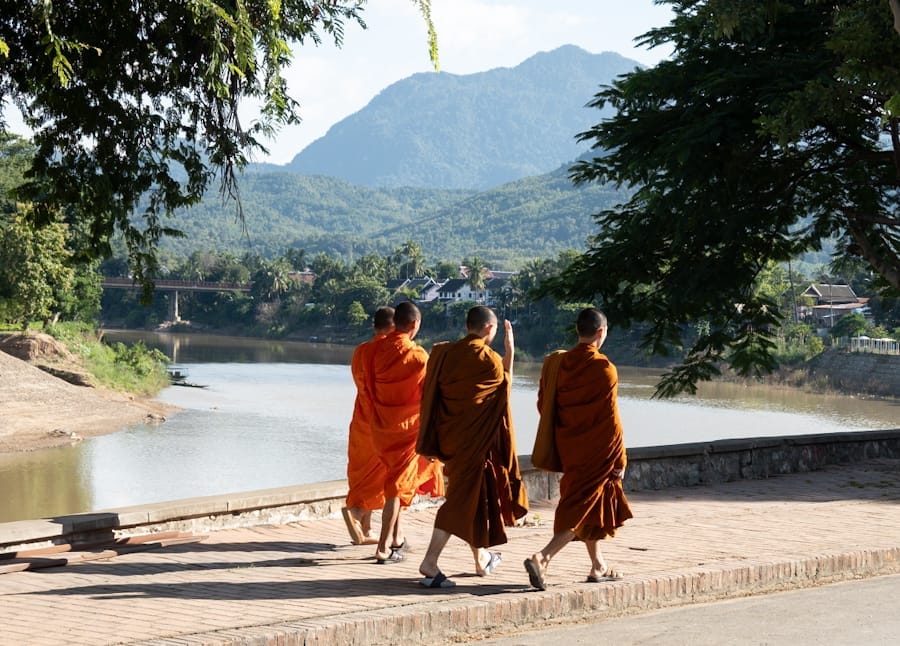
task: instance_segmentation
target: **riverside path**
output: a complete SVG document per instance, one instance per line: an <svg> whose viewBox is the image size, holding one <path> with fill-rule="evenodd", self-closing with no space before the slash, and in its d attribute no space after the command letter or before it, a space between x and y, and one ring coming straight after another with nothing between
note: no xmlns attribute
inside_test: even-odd
<svg viewBox="0 0 900 646"><path fill-rule="evenodd" d="M806 473L704 486L628 493L636 517L602 546L607 560L626 575L621 581L593 584L584 581L589 566L584 548L572 543L552 563L546 592L530 588L522 563L551 536L553 505L548 501L534 501L525 526L511 529L500 566L489 577L474 577L470 550L453 538L441 558L443 571L458 584L454 589L428 590L419 586L417 568L431 532L433 507L404 512L403 520L412 549L404 562L377 566L371 546L350 546L341 518L327 518L281 525L222 530L129 550L98 547L93 551L0 560L0 639L5 645L140 644L159 646L214 644L435 644L471 641L544 624L610 618L663 607L805 587L822 583L900 572L900 459L877 459Z"/></svg>

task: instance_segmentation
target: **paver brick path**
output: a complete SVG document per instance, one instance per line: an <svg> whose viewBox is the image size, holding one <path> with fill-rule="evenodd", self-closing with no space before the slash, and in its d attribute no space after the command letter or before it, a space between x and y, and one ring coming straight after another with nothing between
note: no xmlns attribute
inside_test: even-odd
<svg viewBox="0 0 900 646"><path fill-rule="evenodd" d="M533 502L528 526L510 529L502 563L493 576L474 576L471 552L460 540L452 539L440 561L443 571L458 584L451 590L427 590L418 585L417 569L430 535L434 509L409 510L401 516L412 550L400 564L376 565L373 546L350 546L341 518L213 532L201 540L51 568L0 574L0 645L33 645L141 643L163 644L390 643L403 637L403 643L435 643L540 619L562 619L603 606L613 613L721 596L743 594L837 578L900 571L900 460L874 460L861 464L831 467L819 472L710 486L629 493L635 517L603 548L608 561L627 576L619 583L585 584L589 563L582 545L571 543L552 563L545 593L531 589L521 562L545 544L552 532L552 503ZM812 567L821 571L804 579Z"/></svg>

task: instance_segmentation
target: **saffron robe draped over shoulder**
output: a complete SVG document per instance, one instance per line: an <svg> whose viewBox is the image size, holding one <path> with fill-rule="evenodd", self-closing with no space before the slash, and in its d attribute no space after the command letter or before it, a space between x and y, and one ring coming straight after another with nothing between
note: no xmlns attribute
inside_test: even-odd
<svg viewBox="0 0 900 646"><path fill-rule="evenodd" d="M411 340L407 333L394 331L375 343L366 376L369 391L372 395L372 440L375 451L385 468L385 475L382 483L385 498L399 498L402 507L409 506L417 492L425 492L435 496L443 496L444 488L442 465L438 462L431 463L420 457L415 451L419 428L419 410L428 354L423 348Z"/></svg>
<svg viewBox="0 0 900 646"><path fill-rule="evenodd" d="M437 512L434 526L462 539L474 547L487 547L507 542L505 525L512 526L528 512L528 502L518 463L509 404L510 376L504 371L501 357L478 336L470 334L457 342L435 345L429 362L421 409L422 415L418 449L420 453L444 459L448 482L445 502Z"/></svg>
<svg viewBox="0 0 900 646"><path fill-rule="evenodd" d="M546 391L547 377L542 370L538 399L538 410L543 412L546 398L555 397L555 404L553 408L555 439L563 474L560 483L560 499L555 513L554 532L572 530L580 540L597 540L615 535L616 529L633 516L620 481L612 476L613 469L625 469L627 459L617 401L618 378L615 366L592 344L579 344L560 358L554 394Z"/></svg>
<svg viewBox="0 0 900 646"><path fill-rule="evenodd" d="M381 509L384 505L384 495L385 467L375 451L372 440L372 421L373 411L372 396L368 389L366 370L371 362L371 354L377 341L385 335L376 335L373 339L357 346L352 356L350 368L357 391L352 418L349 425L347 478L348 482L348 492L345 503L347 507L369 510Z"/></svg>

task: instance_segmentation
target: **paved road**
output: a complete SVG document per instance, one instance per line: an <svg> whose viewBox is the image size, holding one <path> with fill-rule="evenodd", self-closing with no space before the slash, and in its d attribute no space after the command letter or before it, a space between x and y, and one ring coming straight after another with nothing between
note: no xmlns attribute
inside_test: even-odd
<svg viewBox="0 0 900 646"><path fill-rule="evenodd" d="M501 638L480 640L481 646L542 646L549 644L581 645L612 644L619 646L702 646L739 645L794 646L799 645L886 646L900 644L900 574L839 583L800 590L667 609L593 623L551 628Z"/></svg>

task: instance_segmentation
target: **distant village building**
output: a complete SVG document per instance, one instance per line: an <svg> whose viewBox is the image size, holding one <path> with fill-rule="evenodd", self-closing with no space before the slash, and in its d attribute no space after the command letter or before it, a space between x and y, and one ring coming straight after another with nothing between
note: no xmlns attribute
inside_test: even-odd
<svg viewBox="0 0 900 646"><path fill-rule="evenodd" d="M852 313L869 314L868 298L859 298L848 284L836 284L812 283L801 295L812 299L812 306L801 306L800 311L801 318L811 320L817 328L831 328L838 319L847 314Z"/></svg>
<svg viewBox="0 0 900 646"><path fill-rule="evenodd" d="M442 302L476 301L483 297L483 293L473 289L467 278L452 278L443 283L438 290L438 300Z"/></svg>
<svg viewBox="0 0 900 646"><path fill-rule="evenodd" d="M316 273L306 270L302 271L295 271L288 273L288 277L295 282L302 282L310 285L314 283L316 278Z"/></svg>
<svg viewBox="0 0 900 646"><path fill-rule="evenodd" d="M465 301L474 302L490 306L495 306L502 302L512 292L512 285L509 277L516 274L513 272L492 272L488 271L484 279L484 286L476 289L471 284L467 278L451 278L438 288L437 295L439 301L447 303ZM502 274L502 277L497 277L497 274Z"/></svg>
<svg viewBox="0 0 900 646"><path fill-rule="evenodd" d="M429 305L435 303L473 302L490 306L495 306L507 300L511 295L513 287L510 278L518 272L484 270L484 287L474 288L467 278L468 268L460 265L461 277L451 278L440 283L429 277L391 279L386 286L396 300L407 300L406 294L417 294L413 299L420 305Z"/></svg>
<svg viewBox="0 0 900 646"><path fill-rule="evenodd" d="M388 281L387 286L388 290L395 295L401 292L413 292L418 295L415 301L421 304L431 302L438 298L438 290L442 284L429 277L420 277L418 278L407 278L395 279Z"/></svg>

